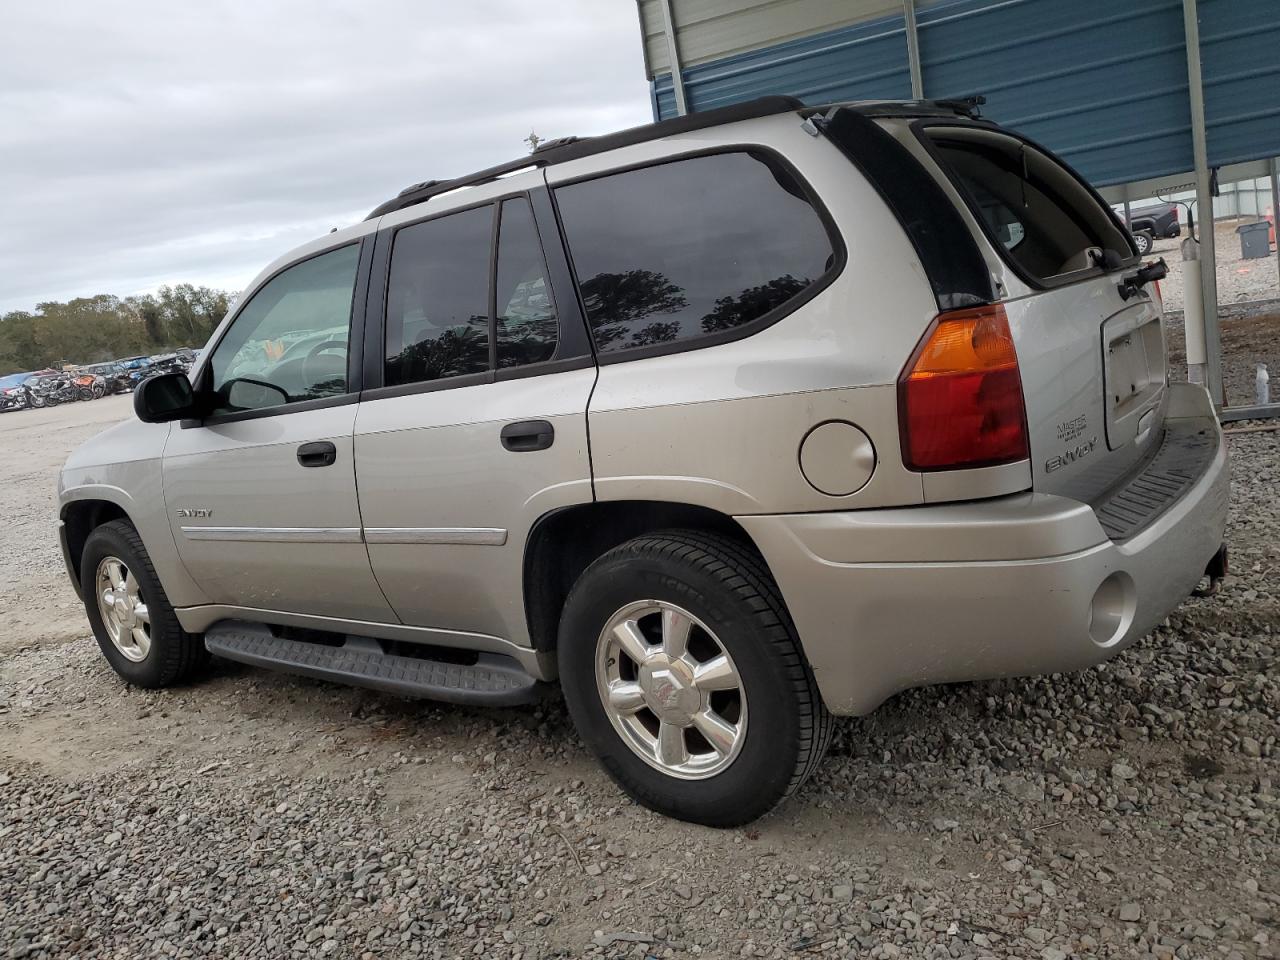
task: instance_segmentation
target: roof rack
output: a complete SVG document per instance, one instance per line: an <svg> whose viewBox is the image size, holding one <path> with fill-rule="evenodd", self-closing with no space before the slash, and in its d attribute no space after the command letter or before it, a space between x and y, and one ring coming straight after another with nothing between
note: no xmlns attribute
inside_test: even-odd
<svg viewBox="0 0 1280 960"><path fill-rule="evenodd" d="M799 110L805 105L796 98L784 96L768 96L737 104L685 115L596 137L565 137L542 144L532 154L467 175L449 180L430 180L405 188L398 195L375 208L365 219L371 219L424 202L434 196L461 188L490 182L506 174L526 167L551 165L673 135L739 121Z"/></svg>

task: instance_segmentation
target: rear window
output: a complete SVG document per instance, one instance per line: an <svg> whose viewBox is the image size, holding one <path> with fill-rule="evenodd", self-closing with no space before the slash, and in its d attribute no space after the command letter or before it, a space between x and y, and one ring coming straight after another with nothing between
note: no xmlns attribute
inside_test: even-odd
<svg viewBox="0 0 1280 960"><path fill-rule="evenodd" d="M945 170L1004 257L1023 277L1038 283L1050 282L1075 272L1096 267L1107 250L1124 262L1135 256L1126 236L1109 211L1075 175L1046 153L1014 137L987 129L929 126L921 131Z"/></svg>
<svg viewBox="0 0 1280 960"><path fill-rule="evenodd" d="M612 174L557 188L556 198L597 350L602 354L682 342L742 328L779 310L816 286L836 266L835 248L821 217L794 175L772 157L741 151L699 156Z"/></svg>

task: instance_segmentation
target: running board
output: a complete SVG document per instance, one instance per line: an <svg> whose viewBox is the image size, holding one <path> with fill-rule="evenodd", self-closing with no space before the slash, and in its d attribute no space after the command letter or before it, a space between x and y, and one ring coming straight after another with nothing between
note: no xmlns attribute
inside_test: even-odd
<svg viewBox="0 0 1280 960"><path fill-rule="evenodd" d="M524 671L513 658L491 653L479 653L477 663L469 665L385 653L377 640L347 635L341 647L275 636L266 625L241 621L222 621L204 632L205 647L214 655L253 666L374 689L398 695L469 705L510 706L538 701L547 685L539 682Z"/></svg>

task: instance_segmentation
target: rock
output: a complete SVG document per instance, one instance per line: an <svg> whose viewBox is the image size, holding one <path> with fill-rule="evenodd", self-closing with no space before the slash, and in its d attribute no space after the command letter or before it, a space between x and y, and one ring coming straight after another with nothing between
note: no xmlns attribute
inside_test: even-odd
<svg viewBox="0 0 1280 960"><path fill-rule="evenodd" d="M1126 781L1134 779L1138 776L1138 771L1127 763L1123 761L1115 761L1111 767L1111 773L1112 777L1118 780Z"/></svg>
<svg viewBox="0 0 1280 960"><path fill-rule="evenodd" d="M1259 741L1252 737L1246 736L1241 738L1240 745L1241 752L1246 756L1253 758L1257 758L1261 756L1261 745Z"/></svg>
<svg viewBox="0 0 1280 960"><path fill-rule="evenodd" d="M1118 912L1119 919L1124 922L1136 923L1141 919L1142 913L1140 905L1136 903L1130 902L1121 905Z"/></svg>
<svg viewBox="0 0 1280 960"><path fill-rule="evenodd" d="M653 942L654 938L651 934L622 931L607 932L597 931L591 941L598 947L608 947L615 943L627 943L648 944Z"/></svg>

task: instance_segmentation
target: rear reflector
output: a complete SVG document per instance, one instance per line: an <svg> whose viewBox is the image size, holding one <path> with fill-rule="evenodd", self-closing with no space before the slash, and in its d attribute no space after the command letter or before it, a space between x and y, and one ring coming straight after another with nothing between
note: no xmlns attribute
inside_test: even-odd
<svg viewBox="0 0 1280 960"><path fill-rule="evenodd" d="M1003 305L996 304L944 313L936 317L898 382L900 428L903 458L908 469L924 471L990 466L1018 461L1029 457L1024 400L1017 358Z"/></svg>

